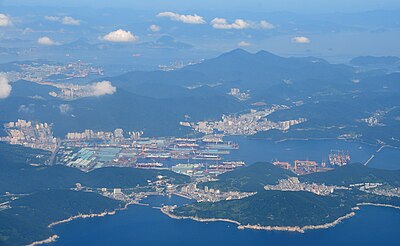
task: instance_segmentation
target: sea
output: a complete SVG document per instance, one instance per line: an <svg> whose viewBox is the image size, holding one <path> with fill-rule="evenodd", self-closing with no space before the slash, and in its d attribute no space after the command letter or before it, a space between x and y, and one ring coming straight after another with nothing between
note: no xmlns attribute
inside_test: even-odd
<svg viewBox="0 0 400 246"><path fill-rule="evenodd" d="M163 214L158 208L163 205L181 205L194 202L177 196L168 197L158 196L152 196L143 201L150 206L131 205L126 210L115 213L117 215L87 219L78 219L68 223L55 226L54 231L61 237L52 245L133 245L168 246L193 245L212 246L228 245L232 246L255 245L281 245L288 246L292 245L351 246L377 245L394 246L400 246L400 210L386 207L362 207L355 216L342 222L333 228L308 231L304 233L285 232L250 230L251 229L239 230L236 225L225 222L209 222L205 223L188 220L175 220ZM327 161L330 150L344 150L349 152L353 162L365 163L370 159L367 165L375 168L388 169L400 169L400 149L383 148L378 152L379 147L360 143L348 142L341 140L304 140L276 142L265 140L256 140L243 137L233 137L227 140L237 142L241 149L232 151L226 158L230 160L243 160L248 164L260 161L272 161L277 159L281 161L291 161L305 159L319 161Z"/></svg>
<svg viewBox="0 0 400 246"><path fill-rule="evenodd" d="M394 246L400 245L399 235L400 221L400 210L386 207L362 207L355 216L342 222L338 225L328 229L308 231L304 233L268 231L249 230L251 229L239 230L236 225L225 222L200 222L189 220L175 220L163 214L157 207L162 205L191 203L191 201L175 196L169 198L157 196L148 198L145 202L150 206L131 205L127 210L119 211L116 215L89 219L80 219L54 227L55 232L61 237L53 245L62 246L75 245L125 245L174 246L219 246L223 245L236 246L252 245L285 246L315 245L328 246L363 246L367 245Z"/></svg>

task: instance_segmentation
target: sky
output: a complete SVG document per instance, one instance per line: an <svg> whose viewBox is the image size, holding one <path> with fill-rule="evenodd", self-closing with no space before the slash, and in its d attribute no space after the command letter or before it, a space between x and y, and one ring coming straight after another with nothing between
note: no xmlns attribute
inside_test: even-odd
<svg viewBox="0 0 400 246"><path fill-rule="evenodd" d="M204 9L227 10L280 11L289 11L303 13L312 12L316 13L337 12L352 12L365 11L379 9L400 9L400 1L396 0L306 0L239 0L172 0L115 0L113 1L97 0L35 0L0 0L0 4L4 6L28 6L32 5L53 6L63 7L68 6L93 7L113 7L117 8L124 7L129 7L139 9L162 9L187 10Z"/></svg>
<svg viewBox="0 0 400 246"><path fill-rule="evenodd" d="M13 48L25 49L35 46L39 51L32 50L17 57L20 59L41 58L36 56L45 56L50 49L53 53L58 47L82 40L91 44L99 45L98 49L109 49L116 60L140 60L141 65L147 56L153 58L156 50L148 47L159 47L158 39L164 36L172 38L172 43L161 46L181 50L182 60L207 58L237 48L241 48L251 51L266 50L283 56L313 56L322 57L334 62L344 62L358 55L393 55L400 56L400 47L397 43L400 32L400 0L212 0L35 0L0 0L0 40L4 40L2 46L9 49L10 58L6 56L5 60L15 59ZM92 50L96 56L86 54L95 61L105 60L97 55L108 53ZM74 55L69 51L67 59L79 59L81 52ZM192 47L191 52L186 52L182 47ZM167 59L171 55L166 53L161 59ZM60 48L60 55L66 56L64 50ZM115 55L117 51L121 52L119 58ZM171 62L162 60L156 64Z"/></svg>

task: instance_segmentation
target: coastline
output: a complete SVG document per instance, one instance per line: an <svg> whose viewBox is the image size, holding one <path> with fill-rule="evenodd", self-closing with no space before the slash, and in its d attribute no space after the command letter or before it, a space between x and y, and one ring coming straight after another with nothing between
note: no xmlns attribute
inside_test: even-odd
<svg viewBox="0 0 400 246"><path fill-rule="evenodd" d="M371 203L359 203L356 205L361 206L369 206L384 207L392 208L396 209L400 209L400 206L396 206L388 204Z"/></svg>
<svg viewBox="0 0 400 246"><path fill-rule="evenodd" d="M245 229L259 230L272 231L281 231L303 233L308 230L328 229L334 227L339 224L343 221L352 217L357 213L353 212L360 208L354 206L353 211L343 216L338 218L332 222L327 223L319 225L293 226L270 226L252 225L248 224L243 226L240 222L234 220L221 218L202 218L190 216L178 216L171 213L171 206L163 206L165 207L158 208L162 213L173 219L189 219L200 222L224 222L236 224L238 229L244 230ZM148 204L133 203L126 203L123 207L116 209L112 211L105 211L101 213L93 214L80 214L70 217L66 219L54 222L48 225L49 228L61 224L70 222L76 219L82 218L84 219L88 218L103 217L109 215L115 215L117 211L125 210L131 205L135 204L140 205L144 205L148 206ZM29 246L33 246L54 243L52 242L56 242L59 236L55 234L46 239L39 240L26 245ZM387 204L371 203L358 203L357 206L368 206L385 207L397 209L400 209L400 206L396 206Z"/></svg>
<svg viewBox="0 0 400 246"><path fill-rule="evenodd" d="M70 217L66 219L50 223L47 228L51 228L54 226L65 223L70 222L76 219L82 218L84 219L88 218L103 217L109 215L115 215L117 211L121 211L127 209L129 205L136 204L136 203L129 202L124 205L124 206L120 208L116 208L115 210L111 211L105 211L100 213L94 214L80 214L73 216ZM28 246L33 246L52 243L56 242L59 237L59 236L55 234L47 239L35 241L27 245Z"/></svg>
<svg viewBox="0 0 400 246"><path fill-rule="evenodd" d="M79 218L88 218L103 217L107 215L114 215L116 212L116 210L108 212L106 211L101 213L95 214L80 214L73 216L70 217L66 219L54 222L48 225L49 229L50 228L57 225L69 222Z"/></svg>
<svg viewBox="0 0 400 246"><path fill-rule="evenodd" d="M281 231L294 232L303 233L307 230L327 229L336 226L344 220L353 217L356 213L353 211L337 219L332 222L319 225L294 226L272 226L250 225L251 224L246 225L242 225L240 222L229 219L209 218L201 218L190 216L178 216L171 213L170 207L161 207L161 212L171 218L176 219L189 219L200 222L226 222L236 224L238 227L238 229L251 229L256 230L277 231ZM355 210L357 209L352 209Z"/></svg>
<svg viewBox="0 0 400 246"><path fill-rule="evenodd" d="M54 235L49 237L49 238L39 241L36 241L29 244L26 246L34 246L39 245L52 243L56 241L59 237L58 235L54 234Z"/></svg>

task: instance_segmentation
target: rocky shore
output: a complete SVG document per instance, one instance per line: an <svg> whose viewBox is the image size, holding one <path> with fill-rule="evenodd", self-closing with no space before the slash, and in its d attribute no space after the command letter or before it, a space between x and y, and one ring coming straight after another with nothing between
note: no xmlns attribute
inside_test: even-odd
<svg viewBox="0 0 400 246"><path fill-rule="evenodd" d="M101 213L95 214L79 214L75 216L72 216L66 219L60 221L54 222L48 225L49 228L54 227L52 226L58 225L64 223L66 223L79 218L88 218L103 217L107 215L113 215L117 212L115 210L113 211L108 212L106 211Z"/></svg>
<svg viewBox="0 0 400 246"><path fill-rule="evenodd" d="M66 219L54 222L48 225L49 229L50 228L54 226L72 221L76 219L83 218L88 218L103 217L109 215L114 215L118 211L124 210L128 208L128 206L132 204L137 204L135 203L126 203L123 208L118 208L112 211L105 211L101 213L93 214L80 214L73 216L70 217ZM56 241L59 237L58 235L55 235L43 240L33 242L27 246L32 246L46 244L52 243Z"/></svg>
<svg viewBox="0 0 400 246"><path fill-rule="evenodd" d="M160 209L162 212L171 218L176 219L189 219L201 222L215 222L219 221L233 223L238 225L238 229L249 229L260 230L277 231L281 231L296 232L303 233L307 230L326 229L330 228L335 226L344 220L350 218L355 215L355 212L351 212L337 219L332 222L319 225L295 226L272 226L250 225L242 225L240 222L228 219L212 218L202 218L190 216L178 216L171 213L173 211L173 207L166 206Z"/></svg>
<svg viewBox="0 0 400 246"><path fill-rule="evenodd" d="M356 205L361 206L372 206L383 207L387 207L396 209L400 209L400 206L396 206L387 204L371 203L360 203Z"/></svg>
<svg viewBox="0 0 400 246"><path fill-rule="evenodd" d="M52 243L56 241L59 237L58 235L52 235L54 236L50 236L49 238L39 241L34 242L26 246L34 246L39 245Z"/></svg>
<svg viewBox="0 0 400 246"><path fill-rule="evenodd" d="M242 229L251 229L262 230L277 231L281 231L296 232L303 233L307 230L327 229L335 226L342 222L344 220L350 218L355 215L355 212L351 212L339 218L332 222L319 225L294 226L270 226L250 225L241 225L237 228Z"/></svg>

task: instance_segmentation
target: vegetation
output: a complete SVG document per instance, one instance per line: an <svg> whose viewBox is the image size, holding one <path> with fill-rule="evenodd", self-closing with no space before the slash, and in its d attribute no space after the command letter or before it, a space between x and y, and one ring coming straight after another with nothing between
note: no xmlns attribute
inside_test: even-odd
<svg viewBox="0 0 400 246"><path fill-rule="evenodd" d="M200 184L199 187L204 189L204 186L225 191L231 190L251 192L263 190L263 187L268 184L276 184L279 179L285 179L292 176L296 176L293 172L277 167L270 163L259 162L246 167L241 168L231 172L223 174L218 176L218 181L208 182ZM395 171L370 168L358 163L337 168L333 170L326 172L315 173L298 177L303 182L312 182L322 184L344 186L352 184L367 182L384 183L394 186L400 186L400 170Z"/></svg>
<svg viewBox="0 0 400 246"><path fill-rule="evenodd" d="M376 183L385 183L394 186L400 186L400 170L393 171L389 170L385 170L370 168L358 163L356 163L334 169L334 170L327 172L315 173L299 177L301 181L308 182L323 183L331 185L348 185L352 184L369 182Z"/></svg>
<svg viewBox="0 0 400 246"><path fill-rule="evenodd" d="M0 143L0 194L7 192L28 194L10 203L11 207L0 211L0 245L24 245L34 241L46 239L54 234L52 230L46 226L53 222L63 220L80 213L98 213L113 210L123 205L119 202L94 193L82 192L75 192L68 189L75 186L78 182L85 186L96 188L104 187L109 188L131 188L147 184L147 180L155 180L158 175L170 178L172 183L181 183L189 181L189 177L164 170L145 170L129 168L106 168L87 173L82 172L76 169L62 166L32 166L28 163L43 164L49 156L49 152ZM5 195L0 201L4 202L11 199Z"/></svg>
<svg viewBox="0 0 400 246"><path fill-rule="evenodd" d="M350 212L353 204L350 204L338 197L330 197L320 196L307 192L296 192L266 191L265 190L257 193L256 195L239 200L223 201L215 203L197 203L188 205L175 209L173 213L178 216L192 216L202 218L213 218L228 219L236 221L243 225L280 226L294 226L317 225L332 222L338 218Z"/></svg>
<svg viewBox="0 0 400 246"><path fill-rule="evenodd" d="M0 211L0 245L25 245L38 240L43 240L55 234L48 225L53 222L63 220L80 213L85 214L91 214L100 213L106 211L111 211L122 206L121 202L104 197L94 193L79 192L68 190L48 190L35 193L11 202L11 208Z"/></svg>
<svg viewBox="0 0 400 246"><path fill-rule="evenodd" d="M380 196L363 192L356 190L341 190L336 192L330 196L320 196L309 192L275 191L267 191L263 190L252 196L239 200L222 201L215 203L204 202L191 204L176 208L173 212L174 216L195 217L205 219L227 219L239 222L242 225L283 226L293 226L320 225L330 223L343 216L351 212L353 207L357 206L358 203L374 203L387 204L396 206L400 206L400 198Z"/></svg>
<svg viewBox="0 0 400 246"><path fill-rule="evenodd" d="M219 181L212 182L208 182L200 184L199 187L209 186L209 188L218 189L224 191L241 191L250 192L263 190L265 185L270 184L276 184L279 179L285 179L292 176L295 176L295 174L287 170L277 167L270 163L260 162L238 169L234 171L222 174L217 177Z"/></svg>

